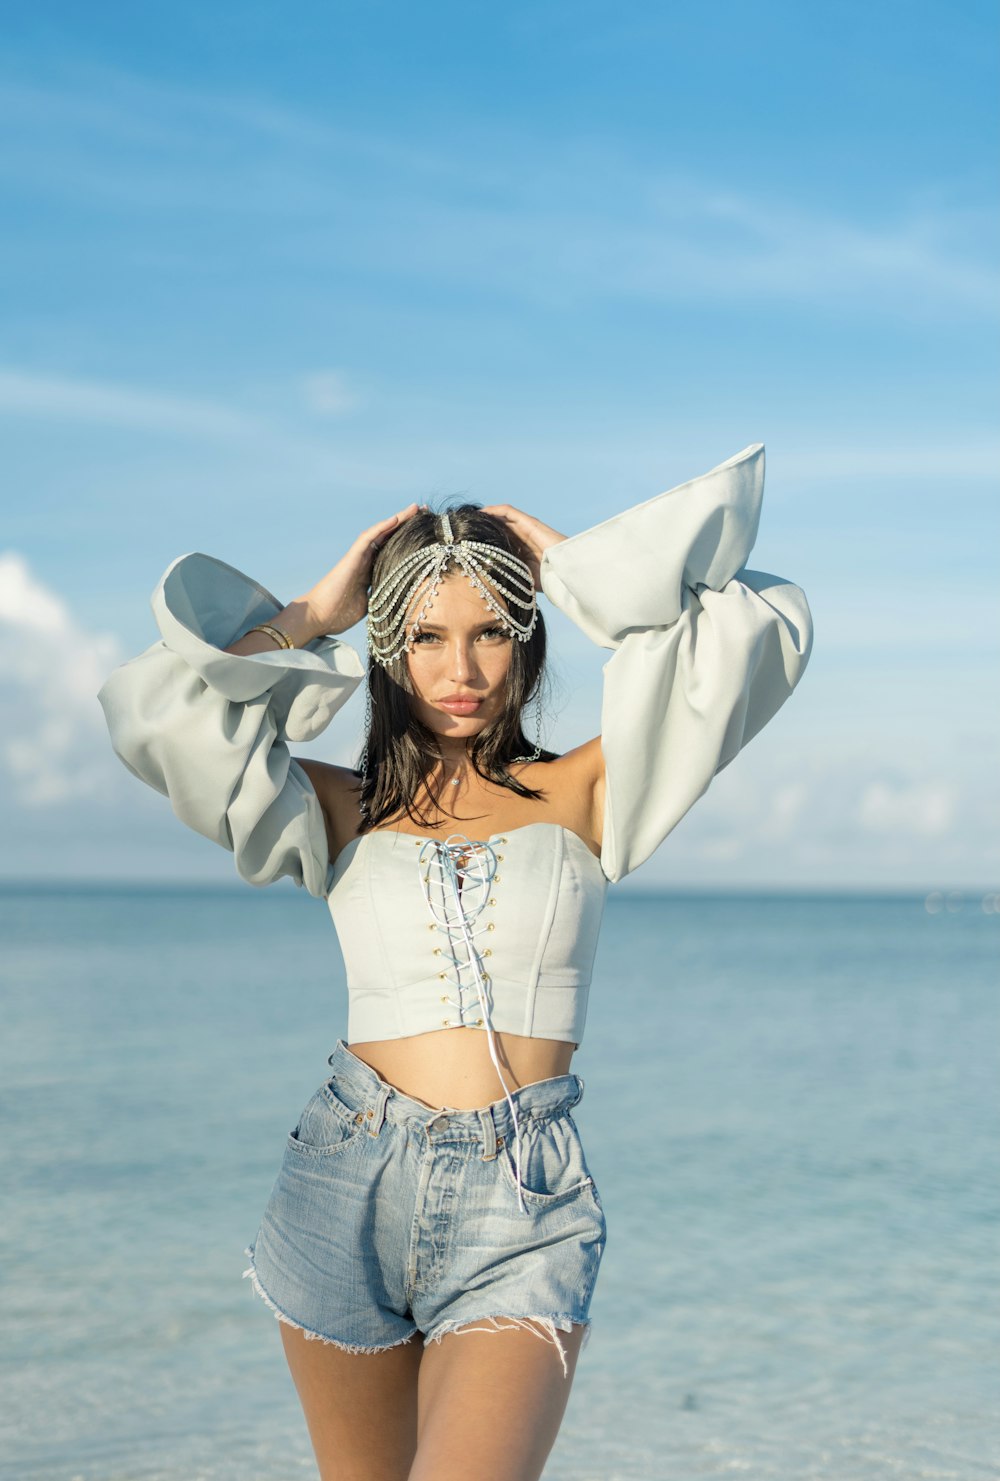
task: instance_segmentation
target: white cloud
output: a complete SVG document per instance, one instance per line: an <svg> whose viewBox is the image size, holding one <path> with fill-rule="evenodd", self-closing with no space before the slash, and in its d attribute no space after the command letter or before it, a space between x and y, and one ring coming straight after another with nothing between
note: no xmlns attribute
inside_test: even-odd
<svg viewBox="0 0 1000 1481"><path fill-rule="evenodd" d="M924 441L911 437L901 440L890 432L878 445L852 440L833 445L824 441L821 432L807 444L797 447L789 440L775 450L769 461L785 480L839 479L942 480L953 486L958 480L987 479L994 483L1000 462L1000 441L975 432L958 434L952 442Z"/></svg>
<svg viewBox="0 0 1000 1481"><path fill-rule="evenodd" d="M778 787L770 798L770 807L761 829L766 837L780 839L790 837L801 819L809 800L809 789L805 781L797 781Z"/></svg>
<svg viewBox="0 0 1000 1481"><path fill-rule="evenodd" d="M106 729L96 693L110 670L123 660L119 646L113 636L89 633L74 618L66 604L34 575L25 558L15 551L0 551L0 785L24 808L50 807L105 793L117 763L109 746Z"/></svg>
<svg viewBox="0 0 1000 1481"><path fill-rule="evenodd" d="M832 884L847 887L943 886L955 882L990 883L1000 867L1000 803L991 779L972 756L963 770L943 770L931 763L900 764L890 739L872 735L867 753L811 744L810 750L765 734L723 771L683 820L646 871L639 884L698 884L752 886L780 879L791 885Z"/></svg>
<svg viewBox="0 0 1000 1481"><path fill-rule="evenodd" d="M302 387L305 400L308 409L321 415L336 417L355 411L361 404L361 399L349 383L344 373L336 370L326 370L312 373L303 378Z"/></svg>
<svg viewBox="0 0 1000 1481"><path fill-rule="evenodd" d="M882 780L875 780L864 786L856 808L858 825L867 832L932 838L946 835L955 826L958 795L956 786L943 781L927 781L895 786Z"/></svg>
<svg viewBox="0 0 1000 1481"><path fill-rule="evenodd" d="M208 401L140 390L124 384L33 373L14 368L0 369L0 412L60 420L71 420L123 427L170 431L198 435L243 437L254 430L255 421L238 411Z"/></svg>

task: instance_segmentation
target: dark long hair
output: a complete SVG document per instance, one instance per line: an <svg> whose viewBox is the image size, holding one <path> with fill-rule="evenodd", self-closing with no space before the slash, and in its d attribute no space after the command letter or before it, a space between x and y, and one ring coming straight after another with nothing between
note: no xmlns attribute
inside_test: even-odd
<svg viewBox="0 0 1000 1481"><path fill-rule="evenodd" d="M438 737L414 715L409 697L413 692L404 651L385 668L369 655L367 679L372 719L363 743L367 745L367 779L362 779L360 832L366 832L405 809L410 819L424 827L434 826L415 812L416 797L424 786L434 807L440 803L440 791L431 794L428 778L443 759ZM480 777L525 797L540 798L545 792L525 786L507 770L512 761L533 751L522 730L522 711L534 698L539 704L545 679L546 631L540 610L531 636L525 642L511 638L511 658L506 681L506 703L500 715L469 743L471 765ZM373 589L390 576L402 560L440 539L440 514L447 511L455 540L476 540L527 560L527 551L502 521L483 511L480 504L465 502L439 511L419 510L389 536L375 558L371 580ZM553 761L558 753L542 750L538 760ZM481 550L477 554L490 572L490 554ZM513 614L520 622L525 616L519 609ZM502 581L503 567L496 567Z"/></svg>

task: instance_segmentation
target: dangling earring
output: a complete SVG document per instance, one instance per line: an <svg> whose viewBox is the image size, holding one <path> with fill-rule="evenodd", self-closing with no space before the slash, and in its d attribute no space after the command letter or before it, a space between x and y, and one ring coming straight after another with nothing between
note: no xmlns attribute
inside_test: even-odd
<svg viewBox="0 0 1000 1481"><path fill-rule="evenodd" d="M542 718L542 708L540 694L536 692L534 703L536 712L536 739L534 751L531 756L520 756L513 758L513 762L533 762L538 760L541 752Z"/></svg>
<svg viewBox="0 0 1000 1481"><path fill-rule="evenodd" d="M366 687L365 710L363 723L364 747L358 769L361 773L362 793L367 785L368 775L369 738L372 720L372 700L370 680L370 675ZM367 812L367 804L363 799L359 805L362 813Z"/></svg>

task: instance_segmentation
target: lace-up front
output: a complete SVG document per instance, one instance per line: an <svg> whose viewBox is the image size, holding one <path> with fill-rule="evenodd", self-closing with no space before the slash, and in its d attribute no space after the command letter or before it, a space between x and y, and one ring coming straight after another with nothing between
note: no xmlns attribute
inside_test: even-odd
<svg viewBox="0 0 1000 1481"><path fill-rule="evenodd" d="M491 888L497 877L500 858L490 842L472 841L464 834L451 834L447 840L426 839L417 857L422 892L434 925L445 936L447 943L434 949L451 964L441 975L455 991L441 995L441 1000L455 1008L458 1017L442 1019L442 1027L486 1026L490 1055L511 1111L515 1130L517 1191L520 1210L526 1213L521 1188L521 1135L516 1109L500 1067L492 1023L488 973L484 970L483 959L473 937L493 927L489 920L476 925L490 899ZM477 1000L470 1002L469 993L474 987ZM467 1022L467 1014L475 1015Z"/></svg>
<svg viewBox="0 0 1000 1481"><path fill-rule="evenodd" d="M328 903L345 963L349 1000L348 1043L386 1040L461 1027L581 1044L584 1032L588 995L607 887L599 860L580 838L559 825L540 821L475 841L456 833L445 840L382 828L360 835L340 851L333 868Z"/></svg>

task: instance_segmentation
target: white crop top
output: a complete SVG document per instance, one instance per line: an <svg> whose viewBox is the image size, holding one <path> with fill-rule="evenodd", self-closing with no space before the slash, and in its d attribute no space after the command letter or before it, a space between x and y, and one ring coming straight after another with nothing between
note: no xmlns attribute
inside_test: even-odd
<svg viewBox="0 0 1000 1481"><path fill-rule="evenodd" d="M455 854L474 846L460 889L461 914L456 906L442 847L449 841L380 829L353 840L337 857L328 901L350 981L348 1043L402 1037L441 1027L485 1027L487 1017L497 1031L580 1043L582 1039L589 987L608 885L598 858L580 837L559 825L540 821L475 841L462 834L451 834ZM478 999L476 956L486 987L487 1013Z"/></svg>
<svg viewBox="0 0 1000 1481"><path fill-rule="evenodd" d="M304 769L290 756L289 743L313 740L364 679L359 653L335 637L318 638L304 648L240 656L221 651L251 626L275 616L285 604L240 571L201 552L181 556L168 567L150 599L161 639L110 675L98 693L116 752L131 772L166 796L181 821L234 853L238 875L258 887L285 876L328 903L345 961L349 996L348 1042L396 1038L464 1024L495 1030L580 1044L607 883L621 880L649 857L720 771L781 707L800 678L812 649L812 619L803 591L779 577L744 568L757 533L764 474L764 445L755 444L716 468L548 548L541 562L541 590L595 642L612 651L603 671L602 746L606 769L606 800L600 857L569 829L543 821L482 839L431 839L381 830L357 837L331 861L321 806Z"/></svg>

